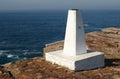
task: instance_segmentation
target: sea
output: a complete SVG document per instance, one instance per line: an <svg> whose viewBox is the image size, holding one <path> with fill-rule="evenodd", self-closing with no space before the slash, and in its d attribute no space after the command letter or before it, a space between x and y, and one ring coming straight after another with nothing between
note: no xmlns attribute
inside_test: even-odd
<svg viewBox="0 0 120 79"><path fill-rule="evenodd" d="M0 11L0 65L2 65L6 63L13 62L20 60L25 59L36 57L41 57L43 54L43 49L45 46L45 44L57 41L62 40L64 39L65 29L66 29L67 13L69 11L65 10L33 10L29 11ZM99 31L104 28L111 27L120 27L120 10L84 10L82 11L83 19L84 23L85 33L87 33L95 31Z"/></svg>

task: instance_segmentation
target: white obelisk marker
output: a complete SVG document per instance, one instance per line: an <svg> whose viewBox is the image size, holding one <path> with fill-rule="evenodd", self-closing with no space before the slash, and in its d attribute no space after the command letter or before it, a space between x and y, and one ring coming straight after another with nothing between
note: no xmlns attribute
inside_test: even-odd
<svg viewBox="0 0 120 79"><path fill-rule="evenodd" d="M64 44L64 48L63 52L64 54L74 56L82 54L87 53L86 48L85 38L83 25L82 16L81 12L77 9L71 9L73 10L69 10L68 13L67 25L66 30L65 39Z"/></svg>
<svg viewBox="0 0 120 79"><path fill-rule="evenodd" d="M88 52L86 49L86 47L85 38L83 25L81 12L77 9L73 9L68 11L68 15L66 31L64 45L64 49L62 50L57 51L49 52L45 54L46 61L48 61L54 64L54 63L68 68L71 70L77 71L80 70L85 70L97 68L105 66L104 65L104 54L100 52Z"/></svg>

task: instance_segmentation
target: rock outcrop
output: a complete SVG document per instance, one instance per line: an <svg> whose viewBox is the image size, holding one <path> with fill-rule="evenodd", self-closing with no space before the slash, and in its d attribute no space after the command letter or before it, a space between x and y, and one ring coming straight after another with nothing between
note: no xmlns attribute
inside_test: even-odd
<svg viewBox="0 0 120 79"><path fill-rule="evenodd" d="M52 43L46 44L44 50L44 55L47 51L48 52L59 50L62 50L63 49L64 41L65 40L61 40L61 41L54 42Z"/></svg>
<svg viewBox="0 0 120 79"><path fill-rule="evenodd" d="M0 79L15 79L15 78L10 71L6 70L3 66L0 66Z"/></svg>
<svg viewBox="0 0 120 79"><path fill-rule="evenodd" d="M120 78L120 59L119 59L114 56L113 55L114 59L112 57L108 59L105 60L106 66L103 68L96 69L92 70L84 71L75 72L68 70L68 69L54 64L54 65L48 62L46 62L44 58L40 57L33 58L31 59L27 59L11 63L7 64L6 63L2 69L2 74L0 74L0 79L115 79Z"/></svg>
<svg viewBox="0 0 120 79"><path fill-rule="evenodd" d="M4 65L0 67L0 79L120 79L120 51L119 53L120 38L119 29L113 28L106 28L108 29L104 29L100 32L94 32L86 34L86 41L89 48L92 49L99 51L103 51L105 54L105 67L97 69L85 71L74 72L69 70L66 68L53 64L46 62L44 57L37 57L30 59L26 59L15 62L9 63ZM48 43L44 49L45 54L47 52L58 50L64 49L63 48L64 41L63 40L61 41L49 44ZM113 29L112 30L112 31L109 30Z"/></svg>
<svg viewBox="0 0 120 79"><path fill-rule="evenodd" d="M103 31L99 31L88 33L86 35L86 41L88 48L93 50L98 51L109 53L120 53L120 28L116 28L110 27L112 28L106 28L101 30ZM57 50L62 50L63 49L64 41L63 39L62 41L54 42L55 43L46 44L46 47L44 49L44 53Z"/></svg>
<svg viewBox="0 0 120 79"><path fill-rule="evenodd" d="M114 54L119 53L120 53L120 28L105 28L104 30L103 28L101 32L92 32L87 34L86 36L86 40L88 47L89 48L94 50L103 52L108 53L116 53Z"/></svg>

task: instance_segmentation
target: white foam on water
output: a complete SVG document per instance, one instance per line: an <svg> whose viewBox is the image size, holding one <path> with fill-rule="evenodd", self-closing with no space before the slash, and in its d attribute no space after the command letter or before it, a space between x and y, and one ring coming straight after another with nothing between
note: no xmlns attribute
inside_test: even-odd
<svg viewBox="0 0 120 79"><path fill-rule="evenodd" d="M3 55L4 55L7 53L5 52L9 52L9 50L0 50L0 56Z"/></svg>
<svg viewBox="0 0 120 79"><path fill-rule="evenodd" d="M19 59L19 56L16 55L14 58Z"/></svg>
<svg viewBox="0 0 120 79"><path fill-rule="evenodd" d="M0 54L2 51L2 53L7 52L9 52L9 50L0 50Z"/></svg>
<svg viewBox="0 0 120 79"><path fill-rule="evenodd" d="M96 30L101 30L103 28L93 28Z"/></svg>
<svg viewBox="0 0 120 79"><path fill-rule="evenodd" d="M36 54L41 54L41 52L24 52L23 54L25 55Z"/></svg>
<svg viewBox="0 0 120 79"><path fill-rule="evenodd" d="M7 57L10 58L14 57L14 55L10 54L8 54Z"/></svg>
<svg viewBox="0 0 120 79"><path fill-rule="evenodd" d="M88 24L84 24L85 27L90 26Z"/></svg>
<svg viewBox="0 0 120 79"><path fill-rule="evenodd" d="M4 53L0 52L0 56Z"/></svg>
<svg viewBox="0 0 120 79"><path fill-rule="evenodd" d="M23 59L27 59L25 56Z"/></svg>
<svg viewBox="0 0 120 79"><path fill-rule="evenodd" d="M12 58L19 59L19 56L17 55L10 54L6 54L7 58Z"/></svg>
<svg viewBox="0 0 120 79"><path fill-rule="evenodd" d="M27 52L22 53L25 55L26 55L29 53Z"/></svg>
<svg viewBox="0 0 120 79"><path fill-rule="evenodd" d="M24 52L28 52L30 50L21 50Z"/></svg>

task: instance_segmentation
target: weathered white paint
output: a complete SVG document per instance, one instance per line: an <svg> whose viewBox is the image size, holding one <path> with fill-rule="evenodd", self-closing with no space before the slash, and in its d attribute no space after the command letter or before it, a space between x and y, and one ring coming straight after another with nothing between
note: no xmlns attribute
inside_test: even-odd
<svg viewBox="0 0 120 79"><path fill-rule="evenodd" d="M69 56L63 54L63 52L62 54L63 50L59 50L59 51L50 52L46 53L46 60L54 64L58 64L64 67L66 67L70 69L71 70L77 71L80 70L86 70L96 68L103 67L104 65L104 55L102 53L98 52L93 52L79 55L75 56L71 56L67 55Z"/></svg>
<svg viewBox="0 0 120 79"><path fill-rule="evenodd" d="M74 56L86 53L88 51L86 51L85 36L84 38L85 34L84 36L84 31L82 19L82 15L80 10L69 10L68 12L68 16L66 30L65 39L63 53L66 55Z"/></svg>
<svg viewBox="0 0 120 79"><path fill-rule="evenodd" d="M88 52L86 48L87 47L85 43L84 30L82 20L82 16L80 11L78 10L69 10L68 13L68 17L66 31L65 37L64 48L63 50L51 52L46 53L46 57L45 55L46 61L48 61L54 64L54 63L68 68L75 71L82 70L86 70L96 68L103 67L104 65L104 57L103 53L97 52Z"/></svg>

